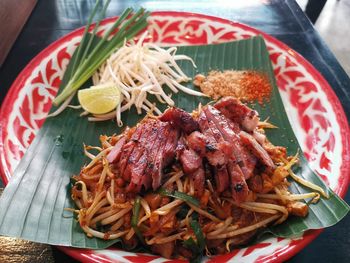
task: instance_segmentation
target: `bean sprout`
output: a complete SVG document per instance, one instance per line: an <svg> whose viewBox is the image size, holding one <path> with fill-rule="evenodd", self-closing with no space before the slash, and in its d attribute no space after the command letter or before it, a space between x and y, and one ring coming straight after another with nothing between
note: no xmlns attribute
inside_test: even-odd
<svg viewBox="0 0 350 263"><path fill-rule="evenodd" d="M180 60L189 60L195 68L196 66L193 60L189 57L185 55L176 55L177 48L175 47L164 49L152 43L143 43L146 37L148 32L145 32L141 37L137 43L124 43L124 46L111 55L109 59L99 68L93 76L94 85L110 83L116 86L120 89L122 96L122 105L119 105L117 109L109 114L99 115L95 115L89 118L90 121L98 121L116 118L118 126L122 126L121 113L135 106L138 114L141 114L143 110L159 115L161 112L155 105L150 102L150 95L153 95L160 103L174 106L174 102L170 94L166 94L163 85L167 85L170 89L172 93L176 93L180 90L190 95L197 96L205 96L202 93L189 88L179 83L191 80L180 68L176 62Z"/></svg>

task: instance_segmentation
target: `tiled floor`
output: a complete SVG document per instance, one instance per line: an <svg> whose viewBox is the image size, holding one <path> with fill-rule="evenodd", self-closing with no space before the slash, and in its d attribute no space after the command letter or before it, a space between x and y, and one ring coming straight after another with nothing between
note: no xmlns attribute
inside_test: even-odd
<svg viewBox="0 0 350 263"><path fill-rule="evenodd" d="M350 0L328 0L318 19L315 24L315 27L337 58L340 63L350 77ZM307 0L297 0L298 3L304 11Z"/></svg>

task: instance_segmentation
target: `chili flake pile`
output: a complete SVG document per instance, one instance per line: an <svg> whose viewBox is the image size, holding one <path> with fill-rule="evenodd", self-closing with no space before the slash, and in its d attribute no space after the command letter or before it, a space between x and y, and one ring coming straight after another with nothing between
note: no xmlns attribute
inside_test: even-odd
<svg viewBox="0 0 350 263"><path fill-rule="evenodd" d="M227 70L222 72L220 71L213 71L209 72L208 77L201 74L196 75L194 79L194 85L199 86L202 92L216 100L221 97L228 96L232 96L237 98L243 101L256 101L262 102L264 98L269 98L272 88L268 79L267 76L262 73L255 71L241 71Z"/></svg>

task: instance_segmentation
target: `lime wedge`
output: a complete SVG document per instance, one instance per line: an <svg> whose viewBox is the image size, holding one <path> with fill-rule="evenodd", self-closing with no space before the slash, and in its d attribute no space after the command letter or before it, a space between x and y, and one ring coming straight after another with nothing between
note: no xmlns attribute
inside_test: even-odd
<svg viewBox="0 0 350 263"><path fill-rule="evenodd" d="M90 113L95 114L104 114L109 112L115 109L121 102L121 93L118 87L110 83L99 85L86 89L78 90L78 99L82 108Z"/></svg>

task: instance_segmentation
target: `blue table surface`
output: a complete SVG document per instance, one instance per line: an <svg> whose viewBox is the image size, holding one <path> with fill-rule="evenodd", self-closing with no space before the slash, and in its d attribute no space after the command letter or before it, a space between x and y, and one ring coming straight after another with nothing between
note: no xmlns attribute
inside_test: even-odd
<svg viewBox="0 0 350 263"><path fill-rule="evenodd" d="M350 115L350 79L300 8L294 0L290 1L265 0L225 1L204 0L194 1L189 0L161 1L152 1L112 0L106 16L117 16L128 6L137 7L142 6L149 10L174 10L207 14L244 23L272 35L303 55L325 78L334 90L343 106L349 121ZM91 0L80 1L76 0L40 0L23 29L7 58L0 70L0 103L2 102L10 86L20 72L30 60L51 43L71 31L86 24L88 15L94 5L95 1ZM309 245L287 262L350 262L350 230L350 217L348 216L335 226L327 229ZM75 262L60 252L55 252L54 257L57 262ZM344 199L350 204L350 194L348 193Z"/></svg>

